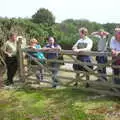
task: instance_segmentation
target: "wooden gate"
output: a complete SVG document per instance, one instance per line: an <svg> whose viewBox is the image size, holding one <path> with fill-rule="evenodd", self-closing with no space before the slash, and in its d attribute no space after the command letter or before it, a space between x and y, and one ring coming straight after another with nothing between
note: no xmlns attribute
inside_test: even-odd
<svg viewBox="0 0 120 120"><path fill-rule="evenodd" d="M58 86L63 86L77 88L82 89L86 91L91 91L96 92L101 94L105 94L115 96L120 96L120 85L114 84L113 81L113 77L115 77L120 78L120 76L114 76L112 70L112 68L120 68L120 66L116 66L112 64L113 62L110 52L85 52L75 53L74 51L70 50L61 50L61 54L64 56L64 60L60 60L56 59L52 60L45 60L46 62L46 64L41 64L36 58L32 57L29 53L29 51L40 52L38 51L46 52L41 49L41 50L32 50L27 48L22 50L19 44L18 46L19 55L18 53L19 63L19 72L20 80L25 81L25 83L29 84L30 83L39 85L41 87L51 87L51 86L53 82L51 79L52 73L51 75L51 70L54 68L49 67L48 63L53 62L64 63L64 65L61 65L59 69L59 75L56 76L59 81L58 84ZM37 80L35 76L35 73L38 67L44 69L44 80L42 81ZM77 55L86 55L91 56L91 58L92 62L90 63L85 62L81 62L78 60L76 58ZM108 60L109 61L105 64L98 64L95 59L96 57L97 56L107 56ZM76 63L77 64L79 64L85 68L87 70L85 71L74 71L72 66ZM99 68L102 68L105 67L107 68L107 74L101 74L97 72ZM106 76L107 80L108 81L104 81L101 77L101 81L96 81L101 75L104 76ZM30 61L33 60L35 61L37 65L32 65L31 66ZM75 87L73 83L78 82L78 86ZM93 67L93 69L89 68L88 65L94 66ZM86 84L89 84L89 87L86 88ZM27 58L23 57L26 56L27 56Z"/></svg>

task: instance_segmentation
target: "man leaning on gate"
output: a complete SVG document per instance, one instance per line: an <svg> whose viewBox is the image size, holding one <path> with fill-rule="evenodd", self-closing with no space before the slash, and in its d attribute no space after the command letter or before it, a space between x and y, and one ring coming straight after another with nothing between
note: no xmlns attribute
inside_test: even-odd
<svg viewBox="0 0 120 120"><path fill-rule="evenodd" d="M97 47L97 51L100 52L106 52L107 51L108 43L108 38L107 40L109 33L105 31L103 30L105 29L100 29L99 31L95 32L94 32L91 34L99 38L98 40ZM96 81L107 81L106 74L106 66L101 66L99 67L98 68L98 73L100 74L98 80ZM103 55L98 55L100 56L96 56L97 63L99 64L103 64L103 65L107 63L107 56Z"/></svg>

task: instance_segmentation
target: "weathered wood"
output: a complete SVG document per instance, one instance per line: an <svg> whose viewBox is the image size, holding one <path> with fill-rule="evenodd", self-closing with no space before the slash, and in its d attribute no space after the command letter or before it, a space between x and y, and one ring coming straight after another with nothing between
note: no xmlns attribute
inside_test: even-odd
<svg viewBox="0 0 120 120"><path fill-rule="evenodd" d="M95 51L89 52L85 52L75 53L74 51L70 50L61 50L61 52L64 56L64 54L67 55L81 55L96 56L111 56L111 53L109 52L93 52ZM120 57L120 56L118 57L114 60L112 60L109 62L105 64L101 64L91 63L83 62L85 63L81 62L82 64L91 65L102 67L107 66L111 66L111 65L114 61L119 59ZM55 59L53 60L47 60L45 61L50 62L54 61L60 63L75 63L72 61L64 61ZM29 51L33 51L36 52L34 51L38 52L41 51L46 53L50 53L48 51L44 51L44 49L37 50L33 49L24 49L24 51L29 52ZM113 68L120 68L120 66L118 66L112 65ZM57 51L52 51L53 53ZM79 62L78 64L80 64Z"/></svg>
<svg viewBox="0 0 120 120"><path fill-rule="evenodd" d="M99 90L92 88L79 88L80 90L88 92L92 92L100 94L105 95L113 96L120 97L120 93L117 93L109 91L103 90ZM77 89L76 87L75 89Z"/></svg>
<svg viewBox="0 0 120 120"><path fill-rule="evenodd" d="M94 51L90 52L92 51L82 52L78 52L80 53L75 52L72 50L62 50L57 52L59 53L60 52L61 54L66 55L82 55L95 56L99 56L97 55L102 56L111 56L111 52L96 52ZM32 49L26 48L28 49L23 49L24 52L28 52L31 51L36 52L34 51L39 52L52 53L56 53L56 49L55 51L46 51L43 49L38 50Z"/></svg>
<svg viewBox="0 0 120 120"><path fill-rule="evenodd" d="M50 73L51 70L56 70L66 72L77 73L81 74L81 73L85 75L86 74L88 74L93 75L97 77L102 75L103 76L109 77L113 77L113 75L105 74L96 73L96 71L92 72L94 71L87 71L89 72L85 71L77 71L76 69L76 71L68 69L58 68L60 69L53 68L49 66L43 68L46 70L50 70L48 72ZM114 74L114 77L118 77L119 79L120 76L115 76ZM34 67L33 65L32 67Z"/></svg>
<svg viewBox="0 0 120 120"><path fill-rule="evenodd" d="M102 75L103 76L107 77L107 78L112 80L112 77L119 77L120 79L120 76L118 76L107 74L103 74L97 73L97 70L104 67L119 68L120 68L120 66L116 66L112 64L115 61L113 60L112 59L111 52L83 52L77 53L71 50L61 50L56 52L61 52L62 55L66 55L70 56L73 60L69 61L67 60L63 60L65 61L55 59L49 60L44 60L48 63L53 62L61 63L65 63L74 64L74 63L79 64L85 68L88 72L84 71L75 71L72 69L67 69L59 68L58 71L69 72L78 74L82 74L81 76L71 77L67 76L63 76L62 74L57 76L58 80L59 78L59 84L61 85L70 86L76 81L83 84L85 83L89 83L91 86L96 87L96 89L92 89L92 88L86 90L96 91L97 93L110 95L115 96L120 96L118 93L111 93L110 91L106 91L110 89L110 88L117 89L115 88L120 88L120 85L118 85L108 82L103 82L104 80L101 82L97 82L90 80L88 80L88 77L85 81L85 76L89 76L94 75L92 76L98 77ZM74 57L72 55L76 56L79 55L86 55L95 57L96 56L109 56L109 61L105 64L99 64L93 59L93 60L92 63L82 62L78 60ZM30 58L36 62L38 66L46 71L47 71L47 73L43 73L44 76L52 77L51 70L58 70L54 68L49 67L51 66L46 66L42 64L35 58L28 54L28 51L33 51L40 52L38 51L48 53L48 51L44 51L44 49L39 50L27 49L23 49L22 52L24 51ZM28 78L33 74L35 74L34 71L31 74L29 70L28 76L27 74L25 78L27 78L31 79L32 78ZM91 65L97 67L97 68L93 69L95 70L89 68L88 65ZM51 82L52 85L52 82L48 80L49 81L45 80L44 82ZM57 51L50 51L50 53L53 52L53 53ZM34 66L30 66L29 68L36 67ZM119 56L117 59L120 58ZM63 81L64 83L61 82ZM65 80L67 81L64 81Z"/></svg>
<svg viewBox="0 0 120 120"><path fill-rule="evenodd" d="M29 57L37 63L40 68L45 69L46 69L40 62L40 61L28 53L26 53Z"/></svg>
<svg viewBox="0 0 120 120"><path fill-rule="evenodd" d="M41 83L45 83L52 84L53 82L52 81L44 80L41 81L33 78L29 78L29 81L26 81L29 83L31 81L35 83L39 81Z"/></svg>
<svg viewBox="0 0 120 120"><path fill-rule="evenodd" d="M18 54L17 58L18 56L19 69L19 74L20 80L24 81L24 71L23 58L23 53L21 49L21 42L19 40L17 43L17 49L18 53L17 56Z"/></svg>
<svg viewBox="0 0 120 120"><path fill-rule="evenodd" d="M3 57L2 53L0 51L0 89L3 85L3 74L5 73L6 69L6 65L4 60Z"/></svg>

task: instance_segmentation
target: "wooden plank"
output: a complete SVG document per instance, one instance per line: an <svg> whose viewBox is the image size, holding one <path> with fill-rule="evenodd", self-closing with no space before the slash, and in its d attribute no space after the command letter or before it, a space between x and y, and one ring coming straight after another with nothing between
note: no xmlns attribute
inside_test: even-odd
<svg viewBox="0 0 120 120"><path fill-rule="evenodd" d="M87 80L83 80L83 77L85 77L85 75L93 75L97 77L102 75L103 76L109 77L110 80L113 77L120 77L120 76L110 75L103 74L97 73L96 72L99 68L108 67L116 68L120 68L120 66L116 65L118 66L112 65L113 60L109 60L109 62L105 64L91 63L82 62L74 58L72 59L76 61L72 61L64 60L65 61L55 59L51 60L46 60L47 63L51 62L55 61L53 62L64 63L62 62L67 63L73 64L76 63L81 65L89 72L81 71L76 71L68 69L63 69L59 68L58 71L70 72L78 74L81 74L82 72L83 75L77 78L71 77L62 76L62 75L57 76L58 79L65 79L68 82L64 84L61 81L61 80L58 82L62 85L64 85L68 86L77 80L78 82L85 83L89 83L97 87L100 86L99 89L103 89L108 88L106 89L113 88L120 88L120 85L111 84L111 83L102 82L98 82ZM104 55L106 56L110 56L111 58L111 53L109 52L85 52L75 53L74 51L70 50L63 50L60 52L64 55L72 56L73 55L77 56L78 55L98 56L102 56ZM51 70L56 69L49 67L51 66L47 66L47 67L43 65L40 65L40 62L33 58L35 60L39 67L40 67L46 71L51 72ZM113 93L111 94L111 92L103 90L102 91L100 90L89 88L93 90L101 93L110 95L114 96L116 94L118 97L118 93L113 94ZM94 70L93 70L86 66L89 65L96 66L98 67ZM50 76L50 78L52 74L43 74L46 76ZM46 51L42 50L44 51L40 50L39 51L46 52ZM56 51L51 51L54 52ZM29 50L28 48L27 50ZM34 49L33 51L35 51ZM38 50L36 51L38 52ZM31 67L33 67L32 65ZM26 49L25 50L26 52Z"/></svg>
<svg viewBox="0 0 120 120"><path fill-rule="evenodd" d="M120 88L120 85L115 84L108 82L101 82L103 81L99 82L87 80L80 80L80 82L92 84L101 86L102 87L117 88Z"/></svg>
<svg viewBox="0 0 120 120"><path fill-rule="evenodd" d="M72 50L60 50L62 51L57 51L59 54L59 52L64 55L82 55L95 56L111 56L111 52L99 52L93 51L81 52L77 53ZM26 48L27 49L21 49L25 52L30 52L28 51L39 52L52 53L56 53L56 49L55 51L51 50L53 51L46 51L43 49L38 50Z"/></svg>
<svg viewBox="0 0 120 120"><path fill-rule="evenodd" d="M83 91L90 92L98 93L99 94L113 96L120 97L120 93L110 92L112 91L99 90L92 88L73 88L75 89L79 89Z"/></svg>
<svg viewBox="0 0 120 120"><path fill-rule="evenodd" d="M75 63L79 64L88 71L93 72L95 72L93 70L89 68L86 64L82 64L84 63L76 59L72 56L71 55L72 59L76 62Z"/></svg>
<svg viewBox="0 0 120 120"><path fill-rule="evenodd" d="M24 73L23 60L23 53L21 49L21 42L19 40L17 43L17 48L18 54L17 58L18 56L19 69L19 74L20 80L24 81Z"/></svg>
<svg viewBox="0 0 120 120"><path fill-rule="evenodd" d="M27 82L33 81L34 82L46 83L50 84L54 83L52 81L44 80L40 81L36 79L32 78L29 78L29 80Z"/></svg>
<svg viewBox="0 0 120 120"><path fill-rule="evenodd" d="M51 73L51 70L56 70L66 72L78 73L81 74L81 73L84 74L88 74L98 76L96 77L103 75L101 76L112 77L118 77L119 79L120 76L116 76L112 74L112 75L105 74L95 73L96 71L92 72L94 71L91 72L90 70L89 72L85 71L77 71L76 69L76 71L68 69L60 68L59 69L53 68L49 66L45 67L45 70L50 70L47 72ZM34 67L33 65L32 67ZM97 68L95 69L97 70Z"/></svg>
<svg viewBox="0 0 120 120"><path fill-rule="evenodd" d="M81 62L81 64L83 64L86 65L84 64L88 65L92 65L102 67L107 66L111 66L112 62L111 60L110 62L109 62L105 64L101 64L91 63ZM54 59L50 60L46 60L46 62L53 62L54 61L60 63L72 63L73 64L75 62L71 61L67 61L63 60L65 61ZM120 68L120 66L116 65L118 66L112 65L113 68ZM102 53L96 52L89 52L92 53L96 53L100 54ZM84 54L86 55L86 51ZM107 51L106 55L108 53ZM88 51L87 54L89 53ZM34 49L33 51L35 51ZM38 49L37 51L39 51ZM66 49L65 51L67 51ZM40 49L40 51L41 51L41 50ZM28 54L28 53L27 52L27 54ZM81 54L82 54L82 53L81 52ZM89 56L90 56L90 55L89 54ZM78 62L78 64L79 64L79 63Z"/></svg>

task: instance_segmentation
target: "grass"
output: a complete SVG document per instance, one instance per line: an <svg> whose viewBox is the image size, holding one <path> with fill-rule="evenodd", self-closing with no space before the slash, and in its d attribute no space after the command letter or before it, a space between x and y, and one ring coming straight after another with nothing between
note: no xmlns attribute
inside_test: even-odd
<svg viewBox="0 0 120 120"><path fill-rule="evenodd" d="M96 95L92 93L88 92L85 92L79 89L74 89L69 88L65 89L48 89L34 90L30 89L12 90L0 90L0 120L113 120L111 114L115 111L117 115L120 111L120 103L118 99L117 98L103 97L97 99L93 99ZM117 119L118 118L114 119L117 120Z"/></svg>
<svg viewBox="0 0 120 120"><path fill-rule="evenodd" d="M114 98L106 96L102 96L100 97L99 95L88 92L83 91L80 89L65 88L63 89L54 89L42 88L39 90L37 90L29 88L25 88L21 89L11 89L7 90L3 89L0 90L0 120L120 120L120 102L118 98ZM75 74L66 72L60 72L60 75L64 76L68 76L70 77L75 76ZM65 59L69 60L70 58L69 57L65 57ZM61 81L65 82L65 79Z"/></svg>

